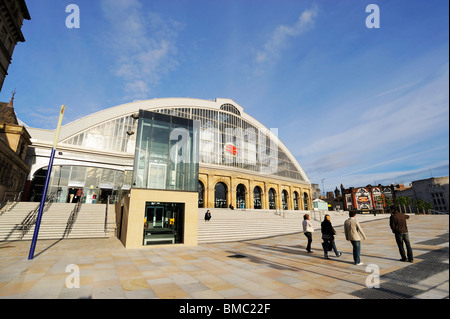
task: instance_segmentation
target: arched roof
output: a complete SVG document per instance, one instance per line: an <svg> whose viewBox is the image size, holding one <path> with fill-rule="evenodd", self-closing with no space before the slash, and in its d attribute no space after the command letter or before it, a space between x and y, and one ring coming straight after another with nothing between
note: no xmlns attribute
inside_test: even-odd
<svg viewBox="0 0 450 319"><path fill-rule="evenodd" d="M231 99L226 99L218 98L214 100L209 100L189 98L160 98L156 99L137 101L120 105L96 112L69 123L62 126L60 131L59 142L65 141L79 133L108 121L137 113L140 109L150 111L160 109L174 108L187 107L185 108L194 107L222 111L227 111L235 114L239 113L240 117L256 127L264 131L281 149L287 156L299 172L305 182L310 182L302 168L295 158L283 143L279 140L277 136L261 123L254 118L244 112L243 108Z"/></svg>
<svg viewBox="0 0 450 319"><path fill-rule="evenodd" d="M147 110L176 107L198 107L219 110L223 104L231 104L237 108L240 112L242 117L250 122L254 123L258 127L264 127L263 125L251 117L245 114L242 107L232 100L228 99L223 99L209 100L189 98L160 98L147 100L136 101L105 109L81 118L62 126L60 134L60 141L64 140L79 132L100 124L111 119L118 118L138 112L140 109Z"/></svg>

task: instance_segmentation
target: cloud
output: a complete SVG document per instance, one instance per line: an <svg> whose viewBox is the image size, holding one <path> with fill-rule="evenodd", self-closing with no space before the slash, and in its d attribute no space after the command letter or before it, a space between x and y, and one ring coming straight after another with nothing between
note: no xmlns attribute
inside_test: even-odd
<svg viewBox="0 0 450 319"><path fill-rule="evenodd" d="M279 25L271 34L264 46L263 49L257 52L255 60L259 63L268 62L272 62L276 60L280 57L281 51L286 48L289 44L290 40L299 36L313 27L315 18L316 18L318 9L315 7L311 7L313 8L304 11L299 17L295 24L290 26L284 25Z"/></svg>
<svg viewBox="0 0 450 319"><path fill-rule="evenodd" d="M336 105L342 114L334 112L324 113L314 130L315 134L304 140L304 144L296 142L290 149L300 161L311 181L316 182L326 177L329 188L342 183L348 186L362 186L376 182L384 184L408 182L429 177L431 168L436 175L448 175L448 160L442 164L442 159L448 152L449 85L447 64L432 75L415 82L397 86L391 90L385 90L369 99L349 102L361 106L351 107ZM335 126L328 123L347 123L346 125Z"/></svg>
<svg viewBox="0 0 450 319"><path fill-rule="evenodd" d="M161 17L158 13L145 11L139 0L102 0L102 13L111 26L106 37L107 45L114 57L115 63L112 68L112 73L124 81L124 89L129 96L125 98L148 98L154 87L158 85L162 77L168 74L178 66L176 42L181 25L175 21Z"/></svg>
<svg viewBox="0 0 450 319"><path fill-rule="evenodd" d="M358 154L366 154L362 157L367 157L367 154L376 153L390 149L395 150L400 146L404 147L427 139L444 129L448 131L448 118L449 114L448 105L449 101L448 88L448 70L433 78L423 81L412 89L394 99L378 100L374 99L371 104L366 104L362 101L360 106L350 110L344 113L352 115L351 121L347 128L341 130L337 133L328 130L324 127L324 136L303 147L295 153L300 156L316 156L324 152L328 153L345 151L354 156L356 148ZM345 109L345 105L340 108ZM318 132L323 132L319 128Z"/></svg>

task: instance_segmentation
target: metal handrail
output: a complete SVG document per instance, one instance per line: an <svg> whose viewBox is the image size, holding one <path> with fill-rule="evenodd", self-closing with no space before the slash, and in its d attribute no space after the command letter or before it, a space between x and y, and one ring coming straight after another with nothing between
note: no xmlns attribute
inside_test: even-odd
<svg viewBox="0 0 450 319"><path fill-rule="evenodd" d="M78 214L81 208L83 198L85 197L82 194L78 202L76 203L74 208L69 216L64 234L63 233L63 237L67 238L71 231L76 220L78 216Z"/></svg>
<svg viewBox="0 0 450 319"><path fill-rule="evenodd" d="M22 235L21 238L23 238L28 232L31 228L36 222L37 216L39 211L40 205L38 205L34 210L30 212L18 227L18 229L22 231ZM53 202L55 194L51 193L46 199L44 203L44 206L43 211L46 211L52 202Z"/></svg>
<svg viewBox="0 0 450 319"><path fill-rule="evenodd" d="M108 195L107 197L107 201L106 205L105 214L104 231L106 234L107 230L107 226L108 214L109 208L110 196L112 195Z"/></svg>
<svg viewBox="0 0 450 319"><path fill-rule="evenodd" d="M14 196L12 200L6 200L1 203L0 204L0 210L4 207L8 205L10 206L5 210L2 212L0 212L0 215L6 212L8 212L12 210L17 204L20 198L22 197L23 191L20 192Z"/></svg>

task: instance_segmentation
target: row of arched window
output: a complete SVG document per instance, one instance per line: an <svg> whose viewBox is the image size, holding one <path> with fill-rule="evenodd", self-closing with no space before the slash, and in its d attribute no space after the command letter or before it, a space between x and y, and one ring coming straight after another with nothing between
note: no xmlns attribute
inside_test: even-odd
<svg viewBox="0 0 450 319"><path fill-rule="evenodd" d="M246 188L243 184L239 184L236 188L236 203L229 203L227 197L228 187L224 182L219 182L215 185L214 192L214 208L228 208L232 206L235 208L246 209L253 208L251 209L263 209L262 190L260 186L255 186L253 190L253 203L252 207L246 202ZM277 193L273 187L268 190L268 197L269 209L282 209L286 210L289 209L288 202L289 195L286 190L282 190L281 195L281 203L282 207L277 207L276 201ZM200 181L198 181L198 188L199 194L198 207L201 208L205 207L204 197L205 193L205 189L204 184ZM300 200L300 196L297 191L293 191L293 210L300 210L299 202ZM305 192L302 197L303 201L303 209L308 210L308 196Z"/></svg>

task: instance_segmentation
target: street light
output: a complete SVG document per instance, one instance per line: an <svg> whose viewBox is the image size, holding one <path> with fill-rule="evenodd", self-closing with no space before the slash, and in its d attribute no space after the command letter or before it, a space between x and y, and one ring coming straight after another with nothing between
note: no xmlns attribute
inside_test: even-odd
<svg viewBox="0 0 450 319"><path fill-rule="evenodd" d="M325 198L325 195L324 182L325 178L321 180L322 182L323 195Z"/></svg>

